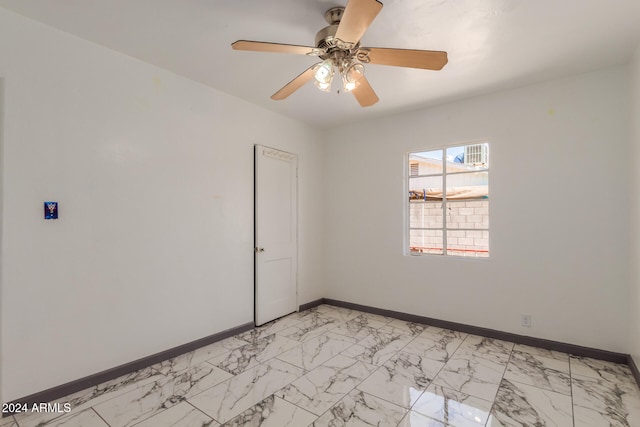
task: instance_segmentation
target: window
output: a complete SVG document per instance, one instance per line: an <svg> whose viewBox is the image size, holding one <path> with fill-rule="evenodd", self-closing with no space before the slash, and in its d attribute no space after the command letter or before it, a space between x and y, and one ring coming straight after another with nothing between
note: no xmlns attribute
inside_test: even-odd
<svg viewBox="0 0 640 427"><path fill-rule="evenodd" d="M489 257L489 142L482 142L468 145L455 146L434 150L410 153L408 161L408 203L409 207L408 236L408 250L410 255L431 254L471 257Z"/></svg>

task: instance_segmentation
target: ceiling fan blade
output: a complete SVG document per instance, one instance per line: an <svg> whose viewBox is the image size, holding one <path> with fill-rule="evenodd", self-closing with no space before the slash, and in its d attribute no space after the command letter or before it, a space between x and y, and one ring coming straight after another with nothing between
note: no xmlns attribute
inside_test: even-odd
<svg viewBox="0 0 640 427"><path fill-rule="evenodd" d="M377 0L349 0L346 6L337 30L334 37L346 43L354 45L358 43L365 32L380 11L383 5Z"/></svg>
<svg viewBox="0 0 640 427"><path fill-rule="evenodd" d="M439 51L416 50L408 49L378 48L368 48L360 48L357 55L359 59L363 56L363 62L368 62L375 64L405 67L434 70L440 70L448 63L447 52Z"/></svg>
<svg viewBox="0 0 640 427"><path fill-rule="evenodd" d="M317 48L306 46L284 44L255 41L239 40L231 44L233 49L238 50L266 52L284 53L306 55L317 55L321 53L321 50Z"/></svg>
<svg viewBox="0 0 640 427"><path fill-rule="evenodd" d="M359 85L351 91L355 97L362 107L365 107L373 105L378 102L379 99L375 92L364 75L359 79Z"/></svg>
<svg viewBox="0 0 640 427"><path fill-rule="evenodd" d="M313 65L299 75L271 96L272 100L281 100L285 99L309 81L314 78Z"/></svg>

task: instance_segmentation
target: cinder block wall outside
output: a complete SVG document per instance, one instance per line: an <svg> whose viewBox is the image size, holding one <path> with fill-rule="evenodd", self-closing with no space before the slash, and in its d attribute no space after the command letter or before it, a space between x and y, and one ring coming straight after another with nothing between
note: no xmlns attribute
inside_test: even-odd
<svg viewBox="0 0 640 427"><path fill-rule="evenodd" d="M489 199L471 200L448 201L446 211L447 239L449 254L468 256L488 256L489 246ZM410 201L410 228L442 228L442 201ZM419 252L428 253L437 253L442 251L442 230L415 230L410 233L410 247Z"/></svg>

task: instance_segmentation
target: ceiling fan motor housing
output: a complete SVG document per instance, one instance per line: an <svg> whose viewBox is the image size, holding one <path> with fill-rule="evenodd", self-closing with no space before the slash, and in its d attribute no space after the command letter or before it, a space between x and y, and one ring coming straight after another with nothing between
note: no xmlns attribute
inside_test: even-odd
<svg viewBox="0 0 640 427"><path fill-rule="evenodd" d="M338 27L337 23L323 28L316 35L315 44L317 48L327 50L337 47L337 39L334 37Z"/></svg>
<svg viewBox="0 0 640 427"><path fill-rule="evenodd" d="M330 25L320 30L316 35L315 42L315 46L324 52L318 56L322 59L332 58L336 64L336 66L340 65L346 60L354 57L355 53L359 46L359 42L355 45L347 45L341 40L334 37L336 33L344 12L344 7L335 7L328 10L325 14L325 19Z"/></svg>

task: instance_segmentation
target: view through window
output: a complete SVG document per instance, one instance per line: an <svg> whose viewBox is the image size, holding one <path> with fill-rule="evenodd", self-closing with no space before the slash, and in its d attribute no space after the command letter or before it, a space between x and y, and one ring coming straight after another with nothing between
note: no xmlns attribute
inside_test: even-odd
<svg viewBox="0 0 640 427"><path fill-rule="evenodd" d="M409 153L407 174L409 185L408 201L409 205L409 253L413 255L426 254L434 254L471 257L489 257L489 142L480 142L466 145L455 146L434 150Z"/></svg>

